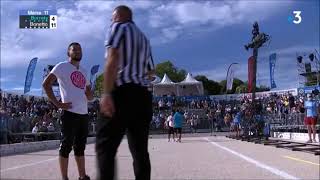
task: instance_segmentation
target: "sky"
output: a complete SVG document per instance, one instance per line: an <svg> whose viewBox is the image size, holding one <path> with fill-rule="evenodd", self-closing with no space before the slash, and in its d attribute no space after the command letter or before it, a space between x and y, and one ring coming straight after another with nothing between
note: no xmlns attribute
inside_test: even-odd
<svg viewBox="0 0 320 180"><path fill-rule="evenodd" d="M189 0L181 1L91 1L87 0L77 1L41 1L33 0L31 1L1 1L1 72L0 83L3 90L19 92L23 91L27 68L30 60L35 57L39 58L29 94L42 94L41 84L43 80L43 69L48 65L67 60L67 46L74 41L79 42L83 49L83 57L81 63L89 72L93 65L100 64L99 74L103 72L104 58L104 43L111 21L112 11L118 5L123 4L132 8L134 21L151 41L153 57L156 64L169 60L173 62L175 66L186 70L194 76L202 74L215 81L220 81L226 78L227 69L230 64L235 62L240 64L236 68L235 77L247 82L248 76L247 62L253 50L246 51L243 46L251 41L252 23L257 20L261 31L271 36L271 41L259 49L258 62L257 85L263 85L270 86L269 67L269 55L277 52L277 60L274 74L277 89L284 89L295 88L299 86L298 70L296 60L296 55L306 55L317 50L319 53L319 0L302 0L298 1L280 0L266 0L256 1L252 0L238 1L225 0L213 1L193 1ZM57 29L19 29L19 10L41 10L43 9L52 10L57 10ZM301 11L301 24L296 24L288 20L290 16L294 16L293 11Z"/></svg>

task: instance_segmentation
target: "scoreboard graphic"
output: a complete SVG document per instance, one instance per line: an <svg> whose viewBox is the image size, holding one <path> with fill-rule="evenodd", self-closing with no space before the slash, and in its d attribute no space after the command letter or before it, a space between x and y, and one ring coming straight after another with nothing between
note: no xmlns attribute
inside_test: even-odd
<svg viewBox="0 0 320 180"><path fill-rule="evenodd" d="M19 28L22 29L56 29L57 27L57 14L55 10L20 10L19 15Z"/></svg>

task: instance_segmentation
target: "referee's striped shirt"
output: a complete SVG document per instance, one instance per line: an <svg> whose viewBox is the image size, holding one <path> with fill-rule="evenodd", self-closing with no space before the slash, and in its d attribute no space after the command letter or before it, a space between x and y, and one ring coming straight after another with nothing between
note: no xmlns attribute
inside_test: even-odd
<svg viewBox="0 0 320 180"><path fill-rule="evenodd" d="M146 37L135 24L131 21L127 22L121 23L113 23L111 27L110 31L105 43L106 51L111 47L113 48L117 48L119 52L119 65L116 83L117 86L120 86L124 84L131 83L138 84L144 86L148 86L149 84L146 73L149 71L154 69L154 63L152 57L151 49L149 40Z"/></svg>

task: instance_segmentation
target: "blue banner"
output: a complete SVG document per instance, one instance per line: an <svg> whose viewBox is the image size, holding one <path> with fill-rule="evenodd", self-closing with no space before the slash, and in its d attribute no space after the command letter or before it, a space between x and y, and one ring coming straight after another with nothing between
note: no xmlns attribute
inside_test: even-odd
<svg viewBox="0 0 320 180"><path fill-rule="evenodd" d="M27 71L25 82L24 90L24 94L30 91L31 83L32 85L33 76L36 65L38 58L36 58L38 57L34 58L30 61Z"/></svg>
<svg viewBox="0 0 320 180"><path fill-rule="evenodd" d="M91 75L95 75L98 71L99 69L99 65L94 65L91 69Z"/></svg>
<svg viewBox="0 0 320 180"><path fill-rule="evenodd" d="M96 76L95 78L91 84L91 91L93 91L94 93L96 82L96 78L97 80Z"/></svg>
<svg viewBox="0 0 320 180"><path fill-rule="evenodd" d="M94 91L95 86L96 76L93 76L98 72L99 68L99 65L94 65L91 69L90 81L91 85L91 90ZM95 77L94 79L92 78Z"/></svg>
<svg viewBox="0 0 320 180"><path fill-rule="evenodd" d="M272 89L277 87L274 79L274 73L276 61L276 53L274 53L269 56L270 71L270 75L271 89Z"/></svg>

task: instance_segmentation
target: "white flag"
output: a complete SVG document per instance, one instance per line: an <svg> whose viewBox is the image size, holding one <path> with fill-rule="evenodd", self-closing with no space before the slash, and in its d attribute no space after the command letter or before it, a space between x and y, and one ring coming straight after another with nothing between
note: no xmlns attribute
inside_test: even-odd
<svg viewBox="0 0 320 180"><path fill-rule="evenodd" d="M232 90L233 85L234 75L236 68L236 66L234 66L238 64L233 64L229 67L227 74L227 90Z"/></svg>

